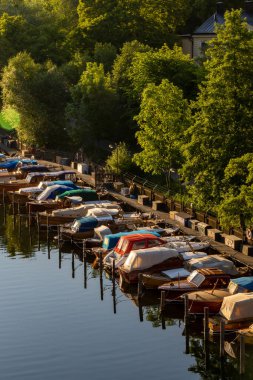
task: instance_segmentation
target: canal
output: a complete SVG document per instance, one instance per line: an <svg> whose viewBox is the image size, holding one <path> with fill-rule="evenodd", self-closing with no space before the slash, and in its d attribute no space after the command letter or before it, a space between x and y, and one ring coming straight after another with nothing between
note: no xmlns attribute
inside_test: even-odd
<svg viewBox="0 0 253 380"><path fill-rule="evenodd" d="M5 218L2 209L0 215L1 224L0 235L0 277L1 281L0 296L0 357L1 379L8 380L54 380L85 379L94 380L143 379L147 380L160 379L238 379L237 360L227 356L224 366L220 365L217 341L209 345L210 356L206 357L200 324L197 330L190 331L189 344L187 349L183 320L176 316L166 318L164 330L159 315L159 306L154 304L142 307L143 322L140 321L140 311L129 294L123 294L116 284L116 298L112 298L113 290L111 281L104 273L101 286L99 271L93 268L91 263L87 263L86 272L83 262L75 255L74 269L71 251L62 252L60 261L58 248L51 243L49 248L45 237L41 233L39 243L36 228L29 229L26 217L14 219L8 212ZM247 346L246 371L245 379L252 379L251 365L253 354L251 347Z"/></svg>

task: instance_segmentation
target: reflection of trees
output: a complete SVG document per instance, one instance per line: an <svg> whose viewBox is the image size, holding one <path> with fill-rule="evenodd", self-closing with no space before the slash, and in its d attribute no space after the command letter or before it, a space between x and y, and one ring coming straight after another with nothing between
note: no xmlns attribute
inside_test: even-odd
<svg viewBox="0 0 253 380"><path fill-rule="evenodd" d="M151 322L153 327L160 327L162 324L162 318L161 318L159 306L158 305L150 306L152 305L143 307L143 314L145 314L146 318L147 321ZM172 326L176 324L176 321L173 319L169 318L165 318L165 322L166 326Z"/></svg>
<svg viewBox="0 0 253 380"><path fill-rule="evenodd" d="M238 373L236 367L236 361L226 355L226 357L222 372L221 367L221 362L219 356L219 344L209 342L209 368L206 367L206 359L203 341L200 339L190 338L190 354L195 357L196 363L189 368L189 371L201 375L201 379L208 380L214 380L223 379L230 380L228 379L234 380L238 379ZM250 377L252 379L252 373Z"/></svg>
<svg viewBox="0 0 253 380"><path fill-rule="evenodd" d="M16 221L14 222L13 216L7 213L5 223L5 228L3 232L3 243L6 247L8 253L12 256L14 256L18 253L22 253L25 257L29 257L35 254L33 249L35 244L33 241L32 237L35 235L33 231L31 231L31 235L30 237L29 229L26 225L26 222L24 218L21 218L21 222L19 226L19 217L16 217Z"/></svg>

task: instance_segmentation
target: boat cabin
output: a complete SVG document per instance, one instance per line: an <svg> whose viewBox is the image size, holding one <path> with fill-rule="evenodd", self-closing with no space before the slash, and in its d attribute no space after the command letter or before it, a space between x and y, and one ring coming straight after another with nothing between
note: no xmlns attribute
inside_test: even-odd
<svg viewBox="0 0 253 380"><path fill-rule="evenodd" d="M102 248L106 250L110 250L114 248L118 243L122 236L123 237L127 237L133 235L142 235L146 234L155 236L156 237L160 237L160 235L157 231L143 230L133 230L135 231L121 232L114 234L110 234L105 236L103 241ZM124 241L124 240L125 239L121 240Z"/></svg>
<svg viewBox="0 0 253 380"><path fill-rule="evenodd" d="M121 255L122 256L129 253L133 250L137 250L150 248L163 245L165 244L164 240L152 234L148 233L140 233L136 234L123 236L122 235L118 242L114 250L116 253Z"/></svg>

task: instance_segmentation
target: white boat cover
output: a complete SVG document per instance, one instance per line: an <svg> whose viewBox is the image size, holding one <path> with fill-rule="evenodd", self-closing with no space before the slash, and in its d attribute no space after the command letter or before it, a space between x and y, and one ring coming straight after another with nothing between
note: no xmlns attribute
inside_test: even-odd
<svg viewBox="0 0 253 380"><path fill-rule="evenodd" d="M192 252L182 252L178 255L185 261L189 261L187 260L202 258L207 256L207 253L199 251L195 252L195 253L191 251Z"/></svg>
<svg viewBox="0 0 253 380"><path fill-rule="evenodd" d="M94 229L94 237L99 239L99 240L103 241L104 237L105 236L112 233L109 227L102 225Z"/></svg>
<svg viewBox="0 0 253 380"><path fill-rule="evenodd" d="M188 242L182 241L173 241L175 242L170 242L166 243L166 247L171 247L169 248L177 249L179 253L189 251L189 249L197 250L201 250L206 249L208 248L210 244L207 242L190 242L190 245Z"/></svg>
<svg viewBox="0 0 253 380"><path fill-rule="evenodd" d="M80 206L68 208L62 209L53 210L52 213L53 216L61 217L62 216L68 216L72 217L72 216L76 218L86 216L87 212L88 211L86 206L84 205L80 205Z"/></svg>
<svg viewBox="0 0 253 380"><path fill-rule="evenodd" d="M123 267L125 271L129 272L137 270L142 270L146 269L163 262L171 258L175 258L179 256L177 250L165 247L154 247L146 249L139 250L135 250L131 251L124 264Z"/></svg>
<svg viewBox="0 0 253 380"><path fill-rule="evenodd" d="M240 293L226 297L224 298L219 314L227 319L227 320L232 321L238 321L248 319L253 319L253 292L249 292L251 293Z"/></svg>
<svg viewBox="0 0 253 380"><path fill-rule="evenodd" d="M168 270L160 272L169 278L168 279L174 280L175 279L182 278L186 278L191 273L184 268L176 268Z"/></svg>
<svg viewBox="0 0 253 380"><path fill-rule="evenodd" d="M185 243L192 240L196 238L196 237L191 235L185 236L180 235L178 236L169 236L162 238L164 239L168 242L180 242L178 243L182 242ZM189 245L188 246L189 248Z"/></svg>
<svg viewBox="0 0 253 380"><path fill-rule="evenodd" d="M40 193L44 190L38 187L28 187L26 188L22 188L17 191L17 193L21 194Z"/></svg>
<svg viewBox="0 0 253 380"><path fill-rule="evenodd" d="M119 212L119 209L115 208L114 209L108 208L92 208L87 211L87 216L91 216L98 217L105 215L117 216Z"/></svg>
<svg viewBox="0 0 253 380"><path fill-rule="evenodd" d="M232 275L237 275L238 273L235 266L233 262L229 260L218 255L210 255L202 258L192 259L186 262L185 267L187 270L192 271L196 269L205 268L218 268L222 270L227 274Z"/></svg>
<svg viewBox="0 0 253 380"><path fill-rule="evenodd" d="M42 200L47 200L53 192L59 188L60 186L62 190L63 189L66 188L66 191L69 190L69 187L62 185L58 186L60 185L53 185L51 186L50 186L45 189L44 190L37 198L37 200L41 201Z"/></svg>

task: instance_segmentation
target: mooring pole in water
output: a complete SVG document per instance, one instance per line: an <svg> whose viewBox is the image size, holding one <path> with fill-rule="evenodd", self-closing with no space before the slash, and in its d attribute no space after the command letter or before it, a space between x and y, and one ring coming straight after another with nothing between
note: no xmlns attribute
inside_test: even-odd
<svg viewBox="0 0 253 380"><path fill-rule="evenodd" d="M19 238L21 235L21 219L20 206L20 202L18 202L18 224Z"/></svg>
<svg viewBox="0 0 253 380"><path fill-rule="evenodd" d="M140 273L138 275L138 300L139 302L143 294L143 275L144 274Z"/></svg>
<svg viewBox="0 0 253 380"><path fill-rule="evenodd" d="M74 253L72 250L72 278L75 278L75 262Z"/></svg>
<svg viewBox="0 0 253 380"><path fill-rule="evenodd" d="M112 264L112 278L113 288L112 292L113 298L113 306L114 314L116 314L116 293L115 276L115 259L113 259Z"/></svg>
<svg viewBox="0 0 253 380"><path fill-rule="evenodd" d="M140 322L143 322L144 318L143 317L143 309L141 301L140 301L138 306L139 310L139 314Z"/></svg>
<svg viewBox="0 0 253 380"><path fill-rule="evenodd" d="M225 338L225 325L224 320L221 320L220 323L220 359L223 360L225 355L225 350L224 346Z"/></svg>
<svg viewBox="0 0 253 380"><path fill-rule="evenodd" d="M87 289L87 266L86 253L84 247L83 248L83 255L84 271L84 288Z"/></svg>
<svg viewBox="0 0 253 380"><path fill-rule="evenodd" d="M31 206L29 203L28 211L28 215L29 227L31 226Z"/></svg>
<svg viewBox="0 0 253 380"><path fill-rule="evenodd" d="M189 301L188 294L185 294L184 297L184 322L185 326L188 325L189 319Z"/></svg>
<svg viewBox="0 0 253 380"><path fill-rule="evenodd" d="M37 227L38 241L38 250L40 250L40 223L39 218L39 214L37 211L36 217L37 223Z"/></svg>
<svg viewBox="0 0 253 380"><path fill-rule="evenodd" d="M240 375L241 375L245 373L245 343L244 336L240 334L240 340L239 338L240 344L240 371L239 369Z"/></svg>
<svg viewBox="0 0 253 380"><path fill-rule="evenodd" d="M6 211L5 196L5 191L3 188L3 200L2 198L3 203L4 215L4 225L6 222Z"/></svg>
<svg viewBox="0 0 253 380"><path fill-rule="evenodd" d="M103 255L101 250L99 253L99 262L100 278L100 297L103 302L104 295L103 282Z"/></svg>
<svg viewBox="0 0 253 380"><path fill-rule="evenodd" d="M161 291L160 306L160 313L162 325L162 329L165 330L166 328L165 320L164 316L165 304L165 299L166 293L165 291Z"/></svg>
<svg viewBox="0 0 253 380"><path fill-rule="evenodd" d="M204 307L204 338L205 342L209 340L209 309L208 307Z"/></svg>

